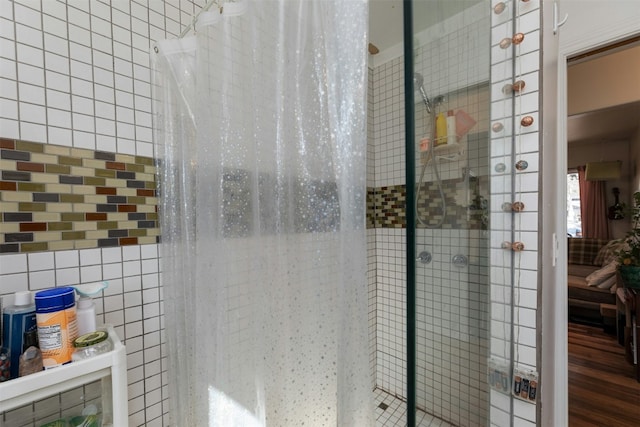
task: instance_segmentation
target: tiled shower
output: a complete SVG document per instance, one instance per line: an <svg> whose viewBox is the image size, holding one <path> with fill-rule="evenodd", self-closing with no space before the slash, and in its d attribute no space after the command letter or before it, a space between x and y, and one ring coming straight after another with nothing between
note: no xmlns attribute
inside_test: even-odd
<svg viewBox="0 0 640 427"><path fill-rule="evenodd" d="M429 264L417 263L417 368L417 406L428 413L456 425L477 425L485 423L488 417L488 392L485 380L488 349L488 274L486 209L469 207L488 196L488 119L489 115L488 62L489 13L486 7L474 8L477 13L471 24L462 24L470 15L458 15L419 35L414 57L416 70L424 76L425 86L432 96L443 95L445 100L438 110L464 109L477 123L466 137L464 154L438 162L447 201L447 216L443 227L434 230L419 226L417 233L418 253L424 250L431 252L432 260ZM369 213L369 266L371 294L375 294L375 381L378 388L402 399L406 398L406 255L404 113L404 57L398 57L370 67L369 98L370 127L368 159ZM421 192L428 206L419 212L426 218L440 215L440 201L432 166L428 164ZM432 125L418 94L416 98L416 140L430 135ZM467 257L468 265L459 267L453 266L452 257L458 254ZM420 174L420 152L416 152L416 180Z"/></svg>

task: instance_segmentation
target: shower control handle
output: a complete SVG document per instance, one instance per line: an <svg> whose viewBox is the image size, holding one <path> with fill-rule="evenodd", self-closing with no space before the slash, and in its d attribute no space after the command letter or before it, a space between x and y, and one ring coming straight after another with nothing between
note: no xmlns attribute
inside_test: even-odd
<svg viewBox="0 0 640 427"><path fill-rule="evenodd" d="M468 261L467 257L461 254L457 254L452 257L452 262L455 267L462 268L468 265Z"/></svg>
<svg viewBox="0 0 640 427"><path fill-rule="evenodd" d="M431 262L432 258L432 256L430 252L426 251L421 251L416 260L421 262L423 264L428 264Z"/></svg>

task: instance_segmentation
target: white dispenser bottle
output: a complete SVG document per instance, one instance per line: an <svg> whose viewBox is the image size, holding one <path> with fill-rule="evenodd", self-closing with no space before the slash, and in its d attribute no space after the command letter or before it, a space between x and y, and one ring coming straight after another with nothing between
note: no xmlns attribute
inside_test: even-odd
<svg viewBox="0 0 640 427"><path fill-rule="evenodd" d="M96 313L95 304L92 298L108 286L108 282L103 282L101 283L87 284L72 286L79 295L76 305L78 332L78 336L97 331Z"/></svg>

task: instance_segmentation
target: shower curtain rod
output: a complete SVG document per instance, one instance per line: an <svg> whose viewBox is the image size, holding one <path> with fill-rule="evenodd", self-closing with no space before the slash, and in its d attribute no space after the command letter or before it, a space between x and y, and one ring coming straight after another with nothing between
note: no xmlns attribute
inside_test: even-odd
<svg viewBox="0 0 640 427"><path fill-rule="evenodd" d="M190 24L180 33L179 38L182 38L189 33L190 30L195 28L195 25L197 21L201 14L207 11L214 5L218 6L220 8L217 3L218 0L209 0L205 6L194 16Z"/></svg>

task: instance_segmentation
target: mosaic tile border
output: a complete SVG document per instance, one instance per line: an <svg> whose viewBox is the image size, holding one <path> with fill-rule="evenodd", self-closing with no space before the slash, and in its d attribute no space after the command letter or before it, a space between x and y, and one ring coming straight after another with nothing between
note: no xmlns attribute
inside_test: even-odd
<svg viewBox="0 0 640 427"><path fill-rule="evenodd" d="M0 253L10 253L120 246L157 243L159 239L157 204L156 168L153 158L112 153L63 146L0 138Z"/></svg>
<svg viewBox="0 0 640 427"><path fill-rule="evenodd" d="M459 201L464 199L466 191L464 181L460 179L444 180L442 183L447 205L447 211L446 218L441 228L446 229L488 229L488 216L486 198L474 191L467 207L460 205ZM367 228L406 228L406 185L401 185L384 187L367 187ZM442 210L438 185L434 182L428 182L421 188L419 200L418 214L427 220L429 225L435 225L442 217ZM417 228L427 228L422 224L418 224Z"/></svg>

